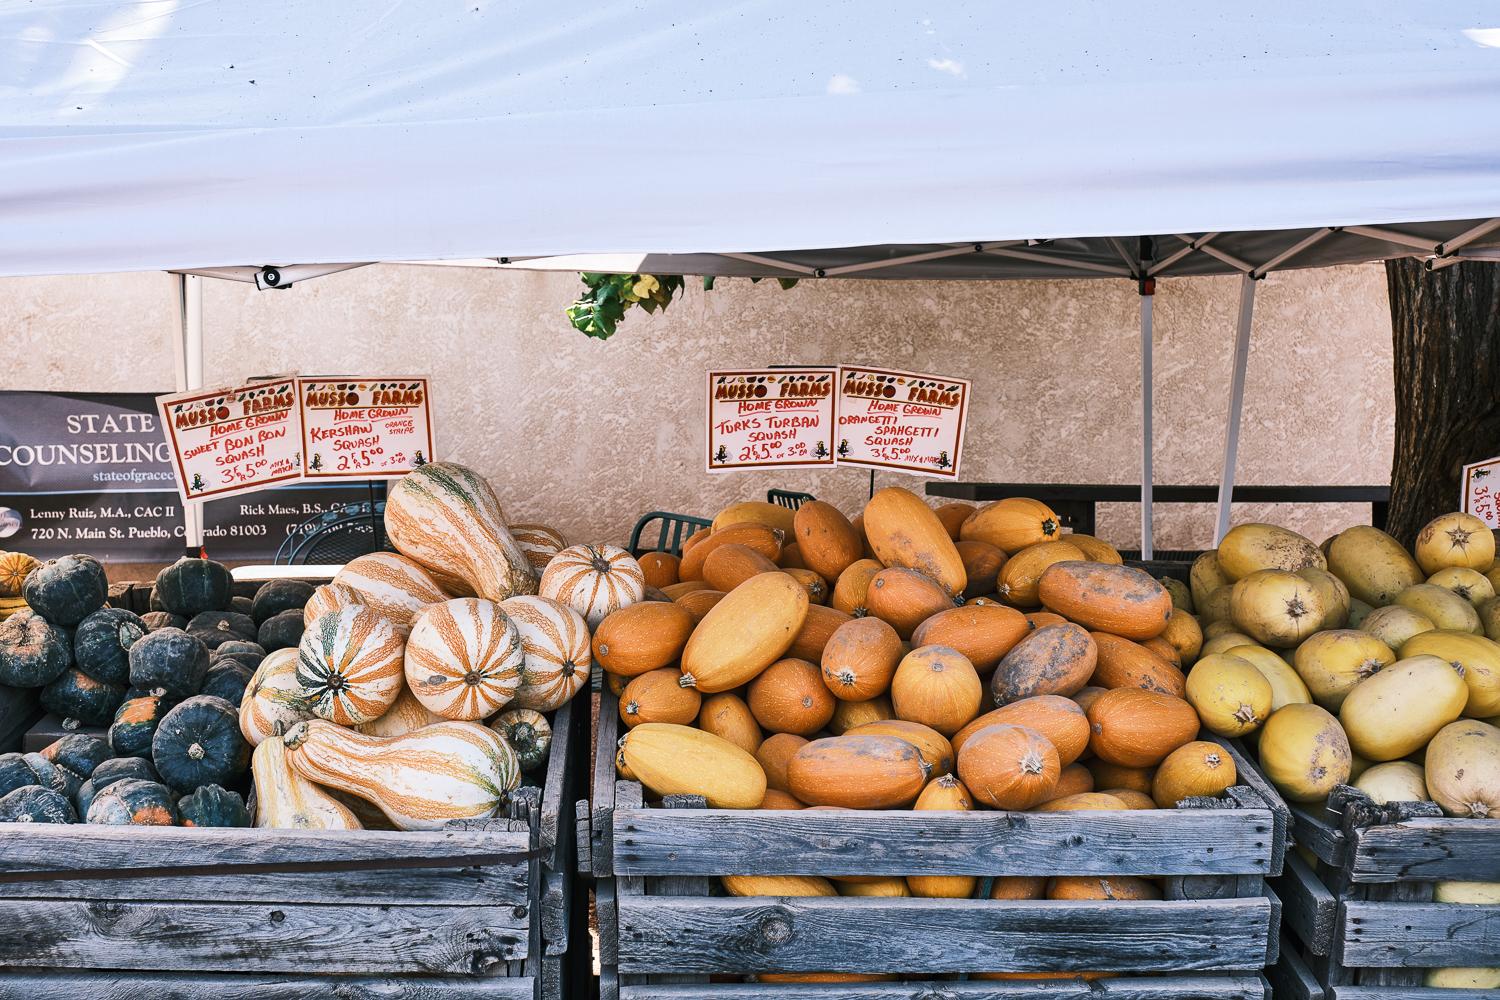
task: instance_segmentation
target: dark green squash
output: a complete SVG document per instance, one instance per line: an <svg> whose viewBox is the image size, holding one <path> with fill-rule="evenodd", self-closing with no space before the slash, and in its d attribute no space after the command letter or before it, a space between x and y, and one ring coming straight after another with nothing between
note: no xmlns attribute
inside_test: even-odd
<svg viewBox="0 0 1500 1000"><path fill-rule="evenodd" d="M151 743L158 725L174 703L161 696L147 694L127 698L117 710L108 732L108 742L116 757L133 758L149 758L151 753Z"/></svg>
<svg viewBox="0 0 1500 1000"><path fill-rule="evenodd" d="M78 554L47 561L30 573L23 584L22 596L30 607L53 624L68 626L76 625L93 612L104 606L108 596L108 582L102 565L90 555Z"/></svg>
<svg viewBox="0 0 1500 1000"><path fill-rule="evenodd" d="M253 617L253 602L250 597L240 596L232 596L228 611Z"/></svg>
<svg viewBox="0 0 1500 1000"><path fill-rule="evenodd" d="M148 632L162 628L171 627L185 630L188 623L188 619L163 610L153 610L141 616L143 622Z"/></svg>
<svg viewBox="0 0 1500 1000"><path fill-rule="evenodd" d="M246 660L247 665L258 665L259 660L265 658L266 650L255 641L246 641L232 640L222 644L213 651L215 657L234 656L239 659ZM249 661L253 660L253 664Z"/></svg>
<svg viewBox="0 0 1500 1000"><path fill-rule="evenodd" d="M0 754L0 795L7 794L17 788L38 784L37 777L19 752Z"/></svg>
<svg viewBox="0 0 1500 1000"><path fill-rule="evenodd" d="M149 760L137 757L113 759L105 762L95 769L93 776L82 784L74 798L79 816L86 816L94 798L107 787L121 780L137 779L160 783L160 778Z"/></svg>
<svg viewBox="0 0 1500 1000"><path fill-rule="evenodd" d="M165 785L147 780L128 778L113 783L96 794L86 815L88 823L106 825L168 826L177 824L178 816L172 793Z"/></svg>
<svg viewBox="0 0 1500 1000"><path fill-rule="evenodd" d="M172 697L183 698L196 694L200 689L209 666L209 650L199 639L180 629L164 628L150 633L134 644L129 652L131 686L153 691L160 689Z"/></svg>
<svg viewBox="0 0 1500 1000"><path fill-rule="evenodd" d="M36 783L59 792L71 800L85 779L68 768L52 762L37 752L23 754L24 761L36 776Z"/></svg>
<svg viewBox="0 0 1500 1000"><path fill-rule="evenodd" d="M254 675L254 670L231 658L221 658L209 669L200 694L222 698L237 707L241 702L245 690Z"/></svg>
<svg viewBox="0 0 1500 1000"><path fill-rule="evenodd" d="M91 726L106 726L125 699L126 689L124 685L110 684L97 680L73 667L40 690L40 701L43 707L63 719L66 727L67 719Z"/></svg>
<svg viewBox="0 0 1500 1000"><path fill-rule="evenodd" d="M283 648L294 648L300 644L305 625L302 611L294 609L279 613L267 619L259 627L257 641L268 653Z"/></svg>
<svg viewBox="0 0 1500 1000"><path fill-rule="evenodd" d="M68 669L71 661L71 643L67 633L31 609L21 609L0 622L0 684L15 687L34 688L48 684Z"/></svg>
<svg viewBox="0 0 1500 1000"><path fill-rule="evenodd" d="M149 611L155 613L170 613L160 597L157 588L154 583L149 593L148 606ZM173 617L183 617L185 623L187 617L175 615Z"/></svg>
<svg viewBox="0 0 1500 1000"><path fill-rule="evenodd" d="M162 570L157 576L154 591L164 610L189 618L206 611L217 611L229 608L233 581L229 570L221 564L212 560L184 558Z"/></svg>
<svg viewBox="0 0 1500 1000"><path fill-rule="evenodd" d="M130 647L149 631L141 618L128 610L105 607L94 612L80 622L74 633L73 642L74 663L82 671L97 680L113 684L127 684L129 677L129 663L128 654Z"/></svg>
<svg viewBox="0 0 1500 1000"><path fill-rule="evenodd" d="M77 814L68 798L53 789L37 786L27 786L12 791L0 798L0 823L42 823L67 824L79 822Z"/></svg>
<svg viewBox="0 0 1500 1000"><path fill-rule="evenodd" d="M250 816L243 799L238 793L227 790L216 784L208 784L200 787L191 794L181 798L177 804L181 825L201 827L247 827L251 825Z"/></svg>
<svg viewBox="0 0 1500 1000"><path fill-rule="evenodd" d="M311 598L315 588L305 581L293 580L271 580L261 586L254 597L252 616L258 625L277 614L290 610L301 612Z"/></svg>
<svg viewBox="0 0 1500 1000"><path fill-rule="evenodd" d="M247 615L223 611L211 611L198 614L191 619L186 631L200 640L211 650L228 641L254 642L257 637L257 629L253 620Z"/></svg>
<svg viewBox="0 0 1500 1000"><path fill-rule="evenodd" d="M105 741L89 734L73 733L55 741L40 752L42 756L55 764L66 767L83 778L91 777L98 766L111 758L111 749Z"/></svg>
<svg viewBox="0 0 1500 1000"><path fill-rule="evenodd" d="M517 755L523 772L533 773L542 769L548 758L553 736L550 724L542 714L530 709L514 709L501 713L489 727L504 736Z"/></svg>
<svg viewBox="0 0 1500 1000"><path fill-rule="evenodd" d="M210 783L225 785L233 784L247 769L251 748L240 732L236 707L221 698L199 695L186 700L169 711L158 726L152 742L152 762L167 785L182 792L188 792Z"/></svg>

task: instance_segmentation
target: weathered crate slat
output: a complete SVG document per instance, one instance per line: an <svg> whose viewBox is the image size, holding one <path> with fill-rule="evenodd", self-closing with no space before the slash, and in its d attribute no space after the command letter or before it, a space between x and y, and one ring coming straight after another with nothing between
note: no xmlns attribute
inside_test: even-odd
<svg viewBox="0 0 1500 1000"><path fill-rule="evenodd" d="M1185 971L1258 970L1264 966L1271 906L1265 898L1191 902L1141 902L1133 905L1068 901L1029 902L899 898L782 898L778 899L624 896L619 898L619 967L622 972L671 972L844 971L942 973L954 970L1079 971L1094 969L1153 972L1167 966Z"/></svg>
<svg viewBox="0 0 1500 1000"><path fill-rule="evenodd" d="M1500 881L1500 820L1417 819L1394 824L1366 827L1355 831L1349 853L1349 873L1352 881L1363 883L1394 882L1408 880L1439 880Z"/></svg>
<svg viewBox="0 0 1500 1000"><path fill-rule="evenodd" d="M1298 954L1293 942L1283 940L1278 960L1265 972L1272 989L1275 1000L1324 1000L1324 989L1307 965Z"/></svg>
<svg viewBox="0 0 1500 1000"><path fill-rule="evenodd" d="M1299 856L1292 852L1287 857L1283 875L1271 883L1283 901L1283 924L1315 954L1326 955L1330 948L1338 915L1337 900Z"/></svg>
<svg viewBox="0 0 1500 1000"><path fill-rule="evenodd" d="M477 979L470 977L379 978L344 976L272 976L192 973L68 972L40 970L9 974L0 979L0 1000L225 1000L430 1000L532 1000L532 984L522 979Z"/></svg>
<svg viewBox="0 0 1500 1000"><path fill-rule="evenodd" d="M1218 977L1116 978L1093 982L1077 980L1011 982L997 981L946 981L939 983L739 984L720 984L713 987L714 1000L1101 1000L1106 997L1110 1000L1266 1000L1266 986L1257 974ZM633 985L620 988L620 1000L690 1000L704 995L702 989L683 985Z"/></svg>
<svg viewBox="0 0 1500 1000"><path fill-rule="evenodd" d="M911 812L775 812L716 810L688 813L652 809L620 811L614 813L614 871L618 874L975 874L1045 875L1065 871L1075 874L1268 874L1274 832L1272 818L1265 810L1244 812L1230 824L1220 812L1180 811L1167 823L1156 813L1141 811L1084 813L933 813L914 824Z"/></svg>
<svg viewBox="0 0 1500 1000"><path fill-rule="evenodd" d="M1337 956L1345 965L1374 967L1419 968L1492 965L1500 962L1500 906L1431 903L1353 902L1341 904L1344 931Z"/></svg>
<svg viewBox="0 0 1500 1000"><path fill-rule="evenodd" d="M1473 989L1424 988L1409 986L1390 987L1370 986L1335 986L1326 992L1327 1000L1496 1000L1496 990Z"/></svg>

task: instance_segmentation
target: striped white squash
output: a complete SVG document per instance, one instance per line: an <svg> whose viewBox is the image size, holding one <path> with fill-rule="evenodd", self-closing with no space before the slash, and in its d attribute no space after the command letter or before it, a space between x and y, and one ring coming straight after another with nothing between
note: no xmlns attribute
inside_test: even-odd
<svg viewBox="0 0 1500 1000"><path fill-rule="evenodd" d="M517 757L503 737L479 723L446 721L398 736L384 738L365 735L317 719L296 726L284 738L292 768L309 781L360 797L378 807L401 830L436 830L451 820L491 817L522 780Z"/></svg>
<svg viewBox="0 0 1500 1000"><path fill-rule="evenodd" d="M239 723L242 734L252 747L277 734L278 725L284 733L297 723L315 717L311 707L303 695L297 676L299 652L298 648L286 648L272 651L261 661L245 689L239 709Z"/></svg>
<svg viewBox="0 0 1500 1000"><path fill-rule="evenodd" d="M641 601L644 596L644 574L638 562L623 549L613 545L596 544L570 546L553 558L543 573L539 594L571 607L582 615L592 630L608 615L622 607Z"/></svg>
<svg viewBox="0 0 1500 1000"><path fill-rule="evenodd" d="M309 625L300 643L296 678L301 694L316 716L346 727L380 718L393 704L402 687L404 636L393 622L368 607L353 605L319 616Z"/></svg>
<svg viewBox="0 0 1500 1000"><path fill-rule="evenodd" d="M539 576L545 569L550 560L568 546L562 534L543 524L515 524L510 526L511 534L526 555L534 572Z"/></svg>
<svg viewBox="0 0 1500 1000"><path fill-rule="evenodd" d="M391 489L385 512L385 531L400 552L423 565L438 578L452 577L465 582L477 596L494 601L537 591L537 579L526 556L508 530L500 504L487 482L474 471L452 463L427 463L405 476Z"/></svg>
<svg viewBox="0 0 1500 1000"><path fill-rule="evenodd" d="M573 698L589 679L592 664L591 637L585 620L577 611L556 601L541 596L521 596L502 601L501 608L517 627L524 650L522 682L511 704L513 708L553 711Z"/></svg>
<svg viewBox="0 0 1500 1000"><path fill-rule="evenodd" d="M461 598L425 607L415 618L405 652L404 669L407 686L422 704L434 714L450 720L476 721L494 714L512 699L521 682L524 653L518 630L498 604L478 598Z"/></svg>
<svg viewBox="0 0 1500 1000"><path fill-rule="evenodd" d="M348 585L335 582L317 586L304 608L304 626L309 626L316 618L344 607L363 604L360 594Z"/></svg>
<svg viewBox="0 0 1500 1000"><path fill-rule="evenodd" d="M288 753L282 737L264 740L255 750L251 760L255 805L254 826L258 828L283 829L355 830L363 828L363 824L348 807L334 799L329 793L291 768Z"/></svg>
<svg viewBox="0 0 1500 1000"><path fill-rule="evenodd" d="M386 737L400 735L444 720L426 708L403 682L400 693L391 708L377 719L354 726L356 730L367 735Z"/></svg>
<svg viewBox="0 0 1500 1000"><path fill-rule="evenodd" d="M429 573L417 562L397 553L379 552L356 557L337 572L332 583L346 585L360 596L360 603L372 608L405 629L409 629L415 616L423 607L450 599Z"/></svg>

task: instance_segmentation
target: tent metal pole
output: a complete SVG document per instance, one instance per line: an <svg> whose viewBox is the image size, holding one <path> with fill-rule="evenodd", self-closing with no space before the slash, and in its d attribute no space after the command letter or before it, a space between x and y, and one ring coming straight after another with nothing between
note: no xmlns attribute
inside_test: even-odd
<svg viewBox="0 0 1500 1000"><path fill-rule="evenodd" d="M1246 273L1241 280L1240 298L1231 376L1224 456L1219 489L1215 542L1216 547L1229 529L1237 452L1254 304L1256 280Z"/></svg>
<svg viewBox="0 0 1500 1000"><path fill-rule="evenodd" d="M1153 392L1153 317L1154 283L1141 284L1140 311L1141 387L1142 419L1140 507L1141 525L1141 559L1148 560L1154 559L1153 519Z"/></svg>
<svg viewBox="0 0 1500 1000"><path fill-rule="evenodd" d="M176 362L176 389L181 392L202 388L203 378L202 278L196 275L174 274L176 329L174 339L174 358ZM203 509L201 503L183 503L184 545L189 555L196 556L201 553L203 541Z"/></svg>

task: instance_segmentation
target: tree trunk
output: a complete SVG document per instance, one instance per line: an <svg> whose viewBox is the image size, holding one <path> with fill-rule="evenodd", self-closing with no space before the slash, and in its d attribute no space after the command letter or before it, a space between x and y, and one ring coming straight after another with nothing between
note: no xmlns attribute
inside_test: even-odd
<svg viewBox="0 0 1500 1000"><path fill-rule="evenodd" d="M1429 272L1421 261L1409 258L1386 261L1394 350L1395 430L1388 531L1409 548L1423 525L1436 516L1459 508L1462 465L1500 455L1500 265L1470 261Z"/></svg>

